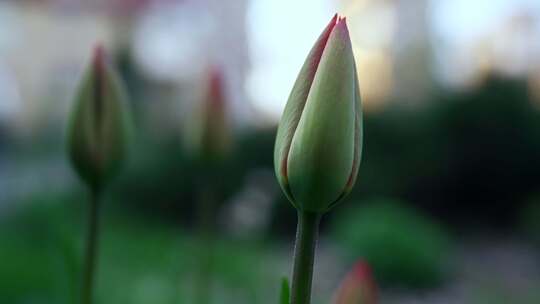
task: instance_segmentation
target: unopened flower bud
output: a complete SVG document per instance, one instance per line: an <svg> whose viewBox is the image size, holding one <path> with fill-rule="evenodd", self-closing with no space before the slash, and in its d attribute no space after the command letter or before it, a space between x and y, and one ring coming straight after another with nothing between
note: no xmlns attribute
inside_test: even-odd
<svg viewBox="0 0 540 304"><path fill-rule="evenodd" d="M130 116L128 111L126 94L121 80L111 65L102 46L97 46L94 51L93 58L80 83L74 99L74 103L69 122L67 135L68 151L72 164L79 176L90 186L94 188L99 188L112 176L116 173L125 157L130 129Z"/></svg>
<svg viewBox="0 0 540 304"><path fill-rule="evenodd" d="M355 182L360 162L362 138L362 119L359 86L350 38L345 18L334 16L315 44L308 56L300 72L290 95L278 128L274 156L275 171L279 182L286 195L296 208L303 211L323 213L328 210L349 193Z"/></svg>
<svg viewBox="0 0 540 304"><path fill-rule="evenodd" d="M187 134L186 136L188 147L195 156L204 161L221 161L229 154L231 147L231 136L227 110L228 103L226 98L223 74L220 69L213 67L209 71L205 88L205 92L200 103L196 104L192 117L188 118Z"/></svg>

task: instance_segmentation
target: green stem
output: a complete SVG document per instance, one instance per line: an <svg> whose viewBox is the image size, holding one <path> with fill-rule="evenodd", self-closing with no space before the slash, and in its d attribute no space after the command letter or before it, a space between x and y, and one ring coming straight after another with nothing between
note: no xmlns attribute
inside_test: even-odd
<svg viewBox="0 0 540 304"><path fill-rule="evenodd" d="M199 235L200 248L198 276L196 279L196 287L195 303L200 304L206 304L211 303L212 295L212 280L215 234L215 213L216 203L213 190L211 186L201 186L200 200L198 205Z"/></svg>
<svg viewBox="0 0 540 304"><path fill-rule="evenodd" d="M295 246L294 255L291 294L291 304L309 304L311 299L311 292L313 269L314 260L316 245L318 237L319 225L322 214L310 212L298 211L298 222Z"/></svg>
<svg viewBox="0 0 540 304"><path fill-rule="evenodd" d="M83 268L81 292L81 304L92 304L93 300L93 293L97 260L98 243L99 233L99 216L100 202L99 191L92 189L90 203L90 212L88 226L88 230L86 238L86 249Z"/></svg>

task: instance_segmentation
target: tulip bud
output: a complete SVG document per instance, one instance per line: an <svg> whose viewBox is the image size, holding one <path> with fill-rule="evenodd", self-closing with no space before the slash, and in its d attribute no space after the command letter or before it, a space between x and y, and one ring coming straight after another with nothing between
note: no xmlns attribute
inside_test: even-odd
<svg viewBox="0 0 540 304"><path fill-rule="evenodd" d="M224 89L224 81L222 71L216 68L212 68L209 72L206 87L206 92L200 103L196 105L195 115L192 115L191 123L187 127L189 133L187 134L188 146L197 157L207 161L218 161L223 159L230 152L231 144L230 131L227 118L227 104Z"/></svg>
<svg viewBox="0 0 540 304"><path fill-rule="evenodd" d="M358 261L342 282L337 291L333 303L336 304L374 304L378 303L378 290L372 275L371 269L367 263L363 261Z"/></svg>
<svg viewBox="0 0 540 304"><path fill-rule="evenodd" d="M93 58L82 79L76 93L74 103L69 122L67 137L68 151L73 167L83 181L95 189L100 188L111 176L115 174L125 157L130 123L126 94L121 80L107 59L103 47L99 46L94 49Z"/></svg>
<svg viewBox="0 0 540 304"><path fill-rule="evenodd" d="M362 119L359 88L354 57L345 18L334 16L313 47L306 60L293 87L278 128L274 156L274 162L277 178L285 194L297 209L310 212L324 212L328 210L350 192L355 182L361 157L362 128Z"/></svg>

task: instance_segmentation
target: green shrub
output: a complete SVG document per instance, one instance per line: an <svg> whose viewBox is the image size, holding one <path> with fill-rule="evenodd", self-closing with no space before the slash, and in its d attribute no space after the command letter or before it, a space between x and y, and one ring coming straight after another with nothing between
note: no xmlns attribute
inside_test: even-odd
<svg viewBox="0 0 540 304"><path fill-rule="evenodd" d="M345 209L336 219L333 223L333 236L344 249L351 259L364 258L371 264L378 280L383 284L398 285L406 287L428 287L440 283L448 273L448 265L451 245L450 238L440 226L432 220L406 205L391 199L374 199L361 202L355 207Z"/></svg>

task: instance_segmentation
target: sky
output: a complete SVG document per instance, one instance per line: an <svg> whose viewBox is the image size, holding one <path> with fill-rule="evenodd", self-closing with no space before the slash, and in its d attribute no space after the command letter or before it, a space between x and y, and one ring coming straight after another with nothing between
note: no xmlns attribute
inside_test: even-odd
<svg viewBox="0 0 540 304"><path fill-rule="evenodd" d="M247 92L258 109L275 117L279 117L288 97L289 92L304 61L310 49L322 30L336 12L336 8L329 0L257 0L252 2L248 12L248 38L252 65L247 81Z"/></svg>

